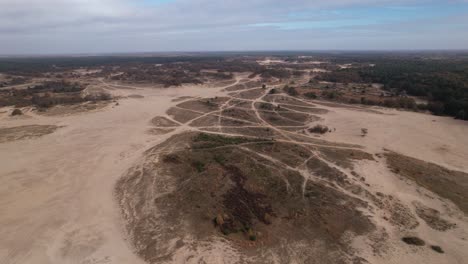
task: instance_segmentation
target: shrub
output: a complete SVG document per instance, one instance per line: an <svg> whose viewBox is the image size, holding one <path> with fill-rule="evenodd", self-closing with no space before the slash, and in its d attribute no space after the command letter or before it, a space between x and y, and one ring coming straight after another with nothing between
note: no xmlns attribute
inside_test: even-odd
<svg viewBox="0 0 468 264"><path fill-rule="evenodd" d="M321 125L317 125L313 127L308 129L309 132L312 133L324 134L328 132L329 130L330 129L326 126Z"/></svg>
<svg viewBox="0 0 468 264"><path fill-rule="evenodd" d="M424 246L425 244L425 242L421 239L417 237L403 237L402 240L404 242L407 244L412 245L420 246Z"/></svg>
<svg viewBox="0 0 468 264"><path fill-rule="evenodd" d="M21 115L24 113L19 109L14 109L11 114L13 116Z"/></svg>
<svg viewBox="0 0 468 264"><path fill-rule="evenodd" d="M311 99L316 99L317 97L316 93L312 92L306 92L308 93L304 93L304 96Z"/></svg>
<svg viewBox="0 0 468 264"><path fill-rule="evenodd" d="M272 104L266 103L261 103L259 107L260 109L269 110L273 110L274 106Z"/></svg>
<svg viewBox="0 0 468 264"><path fill-rule="evenodd" d="M224 165L226 161L226 158L224 156L220 155L215 155L213 159L218 163L221 165Z"/></svg>
<svg viewBox="0 0 468 264"><path fill-rule="evenodd" d="M297 96L299 94L295 88L293 87L286 86L285 85L284 90L288 95L293 96Z"/></svg>
<svg viewBox="0 0 468 264"><path fill-rule="evenodd" d="M363 137L367 135L368 133L368 129L366 128L361 128L361 136Z"/></svg>
<svg viewBox="0 0 468 264"><path fill-rule="evenodd" d="M444 252L442 248L439 246L433 245L432 244L431 249L439 253L443 254Z"/></svg>
<svg viewBox="0 0 468 264"><path fill-rule="evenodd" d="M249 228L247 233L248 233L249 240L254 241L256 241L257 238L255 232L250 228Z"/></svg>
<svg viewBox="0 0 468 264"><path fill-rule="evenodd" d="M194 166L198 173L200 173L204 171L205 169L205 164L203 162L199 161L195 161L191 164Z"/></svg>
<svg viewBox="0 0 468 264"><path fill-rule="evenodd" d="M336 91L325 91L327 92L323 92L322 95L326 98L330 100L338 99L340 97L340 93Z"/></svg>
<svg viewBox="0 0 468 264"><path fill-rule="evenodd" d="M177 154L168 154L163 157L163 162L168 163L179 163L180 161L180 160Z"/></svg>

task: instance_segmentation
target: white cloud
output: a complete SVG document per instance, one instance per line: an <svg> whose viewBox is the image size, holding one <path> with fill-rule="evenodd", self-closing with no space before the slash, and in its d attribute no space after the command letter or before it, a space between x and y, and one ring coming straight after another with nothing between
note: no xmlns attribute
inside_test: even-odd
<svg viewBox="0 0 468 264"><path fill-rule="evenodd" d="M424 0L309 0L251 0L247 1L233 0L175 0L168 3L153 5L147 3L151 0L0 0L0 53L45 52L87 51L97 49L93 45L107 43L100 51L117 51L134 47L135 51L144 50L188 49L193 46L202 49L213 49L213 46L220 45L218 49L241 47L257 47L261 42L258 37L278 41L267 45L285 49L297 47L305 48L312 43L319 43L318 38L331 39L325 30L302 30L300 34L288 33L271 27L253 28L248 25L257 24L273 24L290 23L296 20L319 21L331 21L340 19L340 15L329 11L338 8L420 4L437 2L446 3L446 1ZM454 0L449 3L460 3L468 0ZM380 28L385 31L388 27L399 30L391 25ZM230 39L223 42L217 42L216 38ZM215 43L203 43L204 38ZM373 26L372 31L379 30L379 26ZM302 16L292 16L301 11ZM467 22L463 19L459 19L462 24ZM286 39L293 36L297 39Z"/></svg>

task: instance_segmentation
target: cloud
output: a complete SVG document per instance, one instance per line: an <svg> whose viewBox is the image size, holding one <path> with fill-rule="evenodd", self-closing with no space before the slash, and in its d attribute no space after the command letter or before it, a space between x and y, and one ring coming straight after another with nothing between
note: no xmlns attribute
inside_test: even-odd
<svg viewBox="0 0 468 264"><path fill-rule="evenodd" d="M220 49L259 49L261 44L258 36L276 43L262 43L266 47L286 49L311 47L315 48L335 40L339 42L339 36L329 37L330 32L343 34L354 30L356 36L361 35L363 39L368 39L370 32L402 32L401 38L409 32L404 23L412 23L410 29L414 32L427 27L442 17L461 17L456 20L444 20L446 31L458 35L462 32L452 32L458 27L466 26L467 21L462 17L468 13L468 0L439 1L433 0L332 0L325 1L301 0L253 0L245 1L223 0L32 0L0 0L0 53L50 52L125 51L155 50L186 49L195 50ZM425 19L426 25L414 21ZM215 41L209 44L202 40ZM293 40L285 38L295 36ZM98 44L107 43L105 47Z"/></svg>

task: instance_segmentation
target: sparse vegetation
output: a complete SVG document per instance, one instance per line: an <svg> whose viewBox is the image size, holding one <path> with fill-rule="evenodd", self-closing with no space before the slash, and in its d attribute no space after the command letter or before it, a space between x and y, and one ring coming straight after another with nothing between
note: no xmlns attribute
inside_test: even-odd
<svg viewBox="0 0 468 264"><path fill-rule="evenodd" d="M191 164L194 166L198 173L200 173L204 171L205 169L205 164L201 161L195 160L197 161L195 161Z"/></svg>
<svg viewBox="0 0 468 264"><path fill-rule="evenodd" d="M392 152L385 153L389 167L393 172L412 180L419 185L437 194L442 197L450 200L460 208L463 212L468 213L468 192L465 191L468 189L468 176L466 173L447 169L437 165L420 160L405 156Z"/></svg>
<svg viewBox="0 0 468 264"><path fill-rule="evenodd" d="M318 124L313 127L308 129L309 132L312 133L320 134L324 134L328 132L329 132L329 128L326 126Z"/></svg>
<svg viewBox="0 0 468 264"><path fill-rule="evenodd" d="M21 107L33 105L39 108L48 108L57 105L77 104L90 101L94 102L99 101L107 101L111 99L110 95L106 93L99 93L87 95L86 97L82 97L81 92L85 87L77 83L73 83L62 81L53 81L22 89L0 90L0 107L13 105L17 107Z"/></svg>
<svg viewBox="0 0 468 264"><path fill-rule="evenodd" d="M364 137L368 134L368 129L366 128L361 128L361 136Z"/></svg>
<svg viewBox="0 0 468 264"><path fill-rule="evenodd" d="M291 87L286 85L283 89L288 95L293 96L298 96L299 94L295 87Z"/></svg>
<svg viewBox="0 0 468 264"><path fill-rule="evenodd" d="M313 92L306 92L308 93L304 93L303 95L308 98L311 99L315 99L317 98L317 94Z"/></svg>
<svg viewBox="0 0 468 264"><path fill-rule="evenodd" d="M221 146L230 145L235 145L250 142L254 142L269 141L265 139L254 139L239 137L229 137L221 135L202 133L200 133L195 137L193 141L197 144L194 145L195 148L201 148Z"/></svg>

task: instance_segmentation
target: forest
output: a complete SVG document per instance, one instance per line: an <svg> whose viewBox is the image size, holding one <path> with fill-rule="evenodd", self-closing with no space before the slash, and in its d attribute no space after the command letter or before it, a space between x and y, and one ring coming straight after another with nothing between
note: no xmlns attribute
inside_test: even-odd
<svg viewBox="0 0 468 264"><path fill-rule="evenodd" d="M384 89L400 94L404 92L409 95L423 97L429 99L428 110L437 115L447 115L466 120L468 119L468 59L438 59L421 57L417 58L392 58L372 60L365 66L352 67L322 74L315 79L326 81L345 83L380 83L384 85Z"/></svg>

